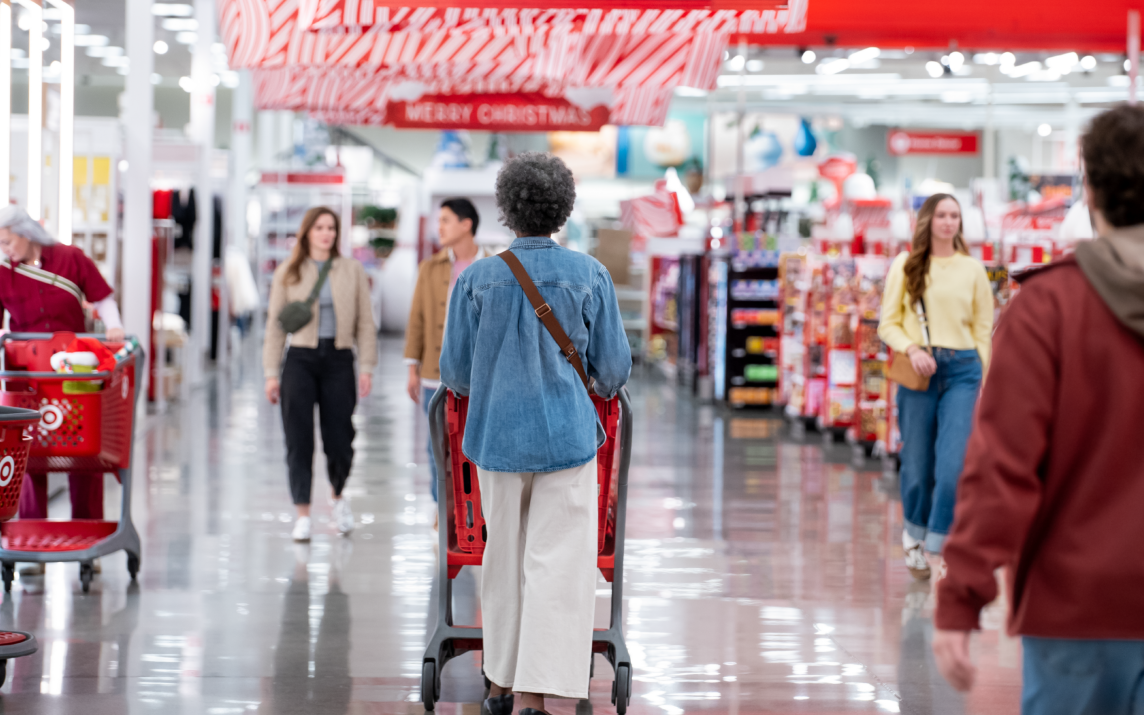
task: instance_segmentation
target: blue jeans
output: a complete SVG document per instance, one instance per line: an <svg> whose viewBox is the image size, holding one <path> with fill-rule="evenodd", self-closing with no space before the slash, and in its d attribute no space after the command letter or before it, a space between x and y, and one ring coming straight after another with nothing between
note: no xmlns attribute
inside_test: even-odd
<svg viewBox="0 0 1144 715"><path fill-rule="evenodd" d="M1144 640L1076 640L1032 637L1026 636L1023 640L1023 680L1022 715L1144 715Z"/></svg>
<svg viewBox="0 0 1144 715"><path fill-rule="evenodd" d="M967 441L971 431L973 414L982 378L982 366L976 350L956 350L934 348L937 372L931 378L928 390L921 392L898 387L899 422L902 438L900 481L906 532L913 538L924 542L925 549L932 553L940 553L952 524L958 479L962 470Z"/></svg>
<svg viewBox="0 0 1144 715"><path fill-rule="evenodd" d="M432 436L430 430L427 446L429 459L431 478L431 493L435 504L438 500L438 479L436 463L432 445ZM437 389L423 386L421 403L424 413L428 415L429 404Z"/></svg>

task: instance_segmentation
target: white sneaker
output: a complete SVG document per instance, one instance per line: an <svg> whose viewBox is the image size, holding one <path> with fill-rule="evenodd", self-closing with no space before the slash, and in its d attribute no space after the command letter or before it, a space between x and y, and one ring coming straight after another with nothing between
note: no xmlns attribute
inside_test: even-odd
<svg viewBox="0 0 1144 715"><path fill-rule="evenodd" d="M928 580L931 576L931 569L924 552L923 542L915 539L903 530L903 547L905 554L905 563L912 576L918 580Z"/></svg>
<svg viewBox="0 0 1144 715"><path fill-rule="evenodd" d="M334 507L334 516L338 532L344 535L352 532L355 527L354 521L354 517L347 500L343 498L335 500Z"/></svg>
<svg viewBox="0 0 1144 715"><path fill-rule="evenodd" d="M307 542L311 540L311 518L307 516L303 516L297 518L292 534L293 540L297 542Z"/></svg>

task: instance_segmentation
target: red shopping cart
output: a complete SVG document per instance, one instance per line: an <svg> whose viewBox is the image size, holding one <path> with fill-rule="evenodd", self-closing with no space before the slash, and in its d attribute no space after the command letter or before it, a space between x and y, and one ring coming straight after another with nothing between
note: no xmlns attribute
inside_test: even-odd
<svg viewBox="0 0 1144 715"><path fill-rule="evenodd" d="M40 415L27 461L27 471L33 473L68 471L101 476L112 471L123 485L119 521L80 519L65 520L27 519L0 524L0 568L6 592L11 590L16 562L52 562L79 561L82 590L88 593L94 572L93 559L121 550L127 551L127 569L134 580L140 565L140 539L131 519L131 465L138 370L143 363L142 350L134 343L104 343L116 356L116 364L111 370L91 373L58 373L51 368L51 355L65 351L78 336L68 332L49 334L9 334L0 339L0 405L34 410Z"/></svg>
<svg viewBox="0 0 1144 715"><path fill-rule="evenodd" d="M39 413L32 410L0 406L0 522L10 521L17 513L20 492L33 437L29 434L40 419ZM7 663L9 659L34 654L37 650L36 640L31 634L13 631L0 631L0 687L6 680Z"/></svg>
<svg viewBox="0 0 1144 715"><path fill-rule="evenodd" d="M469 398L458 397L442 386L432 398L429 407L431 436L438 471L440 540L439 583L438 624L424 655L421 685L422 700L426 711L433 711L441 693L440 680L444 664L466 652L483 649L482 628L454 624L452 607L452 581L464 567L481 565L486 538L476 468L461 452ZM622 632L622 583L628 470L631 454L631 408L626 389L622 389L617 397L607 401L593 394L592 398L607 437L597 456L599 495L599 552L597 566L612 585L609 628L594 631L593 653L603 653L616 672L611 697L619 715L624 715L630 700L632 680L631 661Z"/></svg>

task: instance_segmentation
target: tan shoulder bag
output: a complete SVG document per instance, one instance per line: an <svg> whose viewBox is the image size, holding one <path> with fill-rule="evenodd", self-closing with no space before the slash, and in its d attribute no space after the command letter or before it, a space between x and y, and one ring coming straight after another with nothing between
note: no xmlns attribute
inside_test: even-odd
<svg viewBox="0 0 1144 715"><path fill-rule="evenodd" d="M497 254L508 266L522 287L536 314L558 345L562 353L576 370L586 390L590 396L589 380L578 352L573 342L562 328L553 314L550 306L546 303L529 275L517 257L511 251L507 250Z"/></svg>
<svg viewBox="0 0 1144 715"><path fill-rule="evenodd" d="M920 375L915 371L907 354L901 353L895 353L891 358L889 369L887 377L892 381L908 389L923 392L928 390L930 377ZM925 308L923 300L919 299L916 305L916 309L923 337L924 344L921 348L932 355Z"/></svg>

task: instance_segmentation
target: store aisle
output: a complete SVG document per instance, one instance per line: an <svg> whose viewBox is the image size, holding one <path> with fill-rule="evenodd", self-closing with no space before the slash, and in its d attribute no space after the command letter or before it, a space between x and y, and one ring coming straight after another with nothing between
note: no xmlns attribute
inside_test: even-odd
<svg viewBox="0 0 1144 715"><path fill-rule="evenodd" d="M349 540L334 536L326 499L315 497L315 538L310 546L294 545L278 413L265 402L255 359L166 417L154 420L137 447L134 504L145 549L139 583L129 584L122 554L106 559L89 595L81 593L75 564L48 566L47 576L23 579L0 604L0 626L32 631L42 642L39 654L12 662L0 698L2 712L275 714L417 713L420 664L427 633L433 626L435 555L423 417L405 395L399 342L386 339L374 395L358 411L357 463L347 489L360 526ZM847 447L824 449L816 434L801 443L789 437L784 423L765 413L733 413L695 404L662 379L638 374L631 387L636 420L629 507L626 629L636 674L632 713L880 712L925 713L1010 713L1018 710L1019 644L1000 633L997 607L975 649L983 681L969 699L953 694L937 675L928 648L932 602L927 587L912 584L901 562L899 504L887 494L879 466L850 467ZM446 667L439 713L476 713L482 687L477 657L470 655ZM599 658L590 703L555 702L553 713L610 713L610 667ZM457 583L457 621L476 620L477 570L466 570ZM603 619L609 586L600 580L599 617ZM315 483L315 495L328 494L324 476Z"/></svg>

